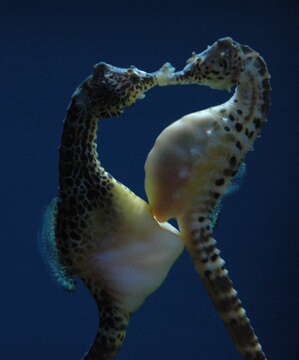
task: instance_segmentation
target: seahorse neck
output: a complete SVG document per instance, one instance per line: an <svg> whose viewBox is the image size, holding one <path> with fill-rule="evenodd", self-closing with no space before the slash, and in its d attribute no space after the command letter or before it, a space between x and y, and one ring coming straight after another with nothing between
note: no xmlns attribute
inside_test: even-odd
<svg viewBox="0 0 299 360"><path fill-rule="evenodd" d="M101 167L98 159L97 146L97 134L99 118L95 117L86 102L82 101L84 94L84 89L79 88L73 96L65 118L61 143L59 150L60 157L59 162L59 183L61 196L67 192L69 193L71 188L84 190L86 187L86 181L91 182L99 183L99 178L105 174L105 170Z"/></svg>
<svg viewBox="0 0 299 360"><path fill-rule="evenodd" d="M241 73L234 94L230 100L225 104L231 116L231 120L238 124L236 129L240 128L240 133L245 126L246 135L251 138L254 138L259 132L261 127L266 120L266 118L270 104L270 93L271 89L269 80L270 76L268 72L267 67L262 57L256 52L252 51L244 56L244 69Z"/></svg>

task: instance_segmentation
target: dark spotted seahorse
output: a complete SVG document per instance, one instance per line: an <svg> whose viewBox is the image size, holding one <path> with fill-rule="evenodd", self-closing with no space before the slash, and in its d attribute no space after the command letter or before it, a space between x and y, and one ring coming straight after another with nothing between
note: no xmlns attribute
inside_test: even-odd
<svg viewBox="0 0 299 360"><path fill-rule="evenodd" d="M50 264L57 280L68 290L75 290L75 276L81 278L92 294L98 306L100 314L100 326L94 341L84 359L89 360L113 360L123 341L131 314L138 309L147 297L161 285L171 266L183 250L183 244L178 235L178 231L168 223L160 224L152 217L148 204L116 180L101 167L97 152L97 132L99 119L109 118L121 114L124 108L133 104L147 90L157 84L156 75L143 72L134 67L123 69L99 62L94 69L94 73L81 84L73 95L66 115L59 153L59 193L47 210L43 233L46 251L50 257Z"/></svg>
<svg viewBox="0 0 299 360"><path fill-rule="evenodd" d="M168 84L183 84L198 83L218 89L228 89L233 85L237 85L233 96L224 104L186 115L166 128L159 136L147 159L145 166L146 173L145 186L153 214L159 221L165 221L173 217L177 218L182 237L190 253L196 268L214 304L239 351L245 360L265 360L266 358L227 271L213 236L213 227L215 210L237 172L247 153L251 149L265 122L270 102L270 77L264 60L258 53L247 46L241 45L229 38L224 38L219 40L201 54L193 54L182 71L176 73L169 79Z"/></svg>

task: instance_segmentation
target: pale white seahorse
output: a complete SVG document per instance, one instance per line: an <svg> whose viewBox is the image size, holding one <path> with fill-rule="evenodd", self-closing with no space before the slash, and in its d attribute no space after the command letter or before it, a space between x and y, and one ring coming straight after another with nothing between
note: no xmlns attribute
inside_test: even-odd
<svg viewBox="0 0 299 360"><path fill-rule="evenodd" d="M186 115L166 128L159 136L147 159L145 166L146 173L145 186L153 214L159 221L165 221L171 218L176 218L184 241L192 257L195 266L215 306L223 320L237 348L246 360L262 360L266 359L262 349L225 267L213 235L214 212L249 150L260 133L262 125L265 123L270 101L270 76L263 58L256 52L247 46L243 46L235 42L230 38L223 38L216 42L204 52L192 56L183 70L172 76L172 83L199 83L218 89L227 89L236 84L236 89L232 97L224 104Z"/></svg>

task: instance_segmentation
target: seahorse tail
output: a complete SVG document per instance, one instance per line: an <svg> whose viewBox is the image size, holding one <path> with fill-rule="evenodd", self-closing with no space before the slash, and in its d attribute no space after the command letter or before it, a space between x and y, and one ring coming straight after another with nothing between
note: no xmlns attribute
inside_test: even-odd
<svg viewBox="0 0 299 360"><path fill-rule="evenodd" d="M245 360L267 360L248 317L246 316L246 312L229 276L228 271L224 266L225 262L220 256L220 250L216 247L217 241L213 238L211 230L212 226L210 217L199 216L200 227L185 233L185 239L186 245L193 260L196 269L200 276L209 295L225 325L237 348ZM182 224L182 227L187 227Z"/></svg>
<svg viewBox="0 0 299 360"><path fill-rule="evenodd" d="M125 339L126 333L130 318L130 314L119 307L109 295L103 290L99 290L95 291L95 289L90 287L90 283L87 283L88 288L90 289L97 303L99 311L99 327L95 338L88 351L84 356L82 360L114 360Z"/></svg>

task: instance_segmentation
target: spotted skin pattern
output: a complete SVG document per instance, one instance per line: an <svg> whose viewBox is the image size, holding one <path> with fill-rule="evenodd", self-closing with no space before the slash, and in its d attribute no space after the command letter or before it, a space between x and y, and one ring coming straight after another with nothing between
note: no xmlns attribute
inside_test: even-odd
<svg viewBox="0 0 299 360"><path fill-rule="evenodd" d="M172 217L177 217L182 237L190 253L196 268L210 296L237 348L245 360L265 360L266 357L230 278L213 235L213 214L221 199L229 187L232 179L237 173L248 151L252 149L254 142L259 135L265 122L270 103L270 76L263 58L256 52L247 46L240 45L230 38L223 38L216 42L204 52L192 55L183 71L176 73L173 83L177 81L184 84L197 83L220 89L229 89L232 85L236 85L236 89L232 97L225 104L187 115L171 125L160 134L154 147L149 155L145 166L146 172L145 187L153 213L159 220L164 221Z"/></svg>
<svg viewBox="0 0 299 360"><path fill-rule="evenodd" d="M265 359L248 320L241 309L239 300L221 260L212 235L210 220L211 213L253 142L260 132L269 103L269 76L263 60L257 53L228 39L223 39L202 55L194 54L182 71L177 72L167 63L155 73L147 73L136 68L122 69L102 62L95 65L93 73L78 88L73 95L66 114L59 152L59 191L53 207L50 226L54 233L51 248L59 268L58 274L62 274L61 283L71 291L75 288L74 278L80 277L96 300L100 315L99 330L84 360L114 360L122 344L131 315L141 306L145 299L161 285L173 263L183 250L182 237L206 286L209 293L238 347L246 360L261 360ZM195 181L192 190L193 195L183 213L176 214L182 233L178 233L171 225L158 223L153 216L154 209L111 176L100 164L97 151L97 133L99 120L120 115L126 107L133 105L137 99L142 98L144 92L157 85L200 84L222 89L238 84L233 100L211 111L214 126L210 135L217 150L207 147L207 156L201 159L209 162L211 157L219 155L222 165L206 178L206 182ZM220 46L221 61L216 63ZM201 196L208 186L208 196ZM222 151L217 148L217 140ZM195 192L198 188L197 198Z"/></svg>
<svg viewBox="0 0 299 360"><path fill-rule="evenodd" d="M140 95L155 84L155 77L133 67L129 69L120 69L104 63L95 65L94 74L88 77L78 88L72 97L65 120L59 153L59 190L55 221L55 238L60 267L69 278L79 276L90 291L98 306L100 314L99 330L91 347L83 359L90 360L109 360L114 359L118 350L123 342L131 313L139 307L147 296L161 284L172 264L183 249L183 244L169 224L163 230L153 218L146 203L117 181L102 168L98 159L96 138L99 119L120 115L124 107L132 105Z"/></svg>
<svg viewBox="0 0 299 360"><path fill-rule="evenodd" d="M91 237L89 229L93 226L90 214L95 212L101 224L102 235L117 229L119 224L117 211L113 203L113 190L117 183L115 179L102 168L98 159L96 138L99 119L120 115L123 107L131 105L136 99L136 91L131 72L120 71L105 63L100 63L95 66L94 74L81 84L72 97L64 123L64 127L59 152L59 190L58 213L56 221L56 236L57 246L60 253L60 261L68 270L72 274L78 274L79 268L84 265L86 258L98 246ZM151 76L146 76L137 85L143 92L154 85Z"/></svg>

